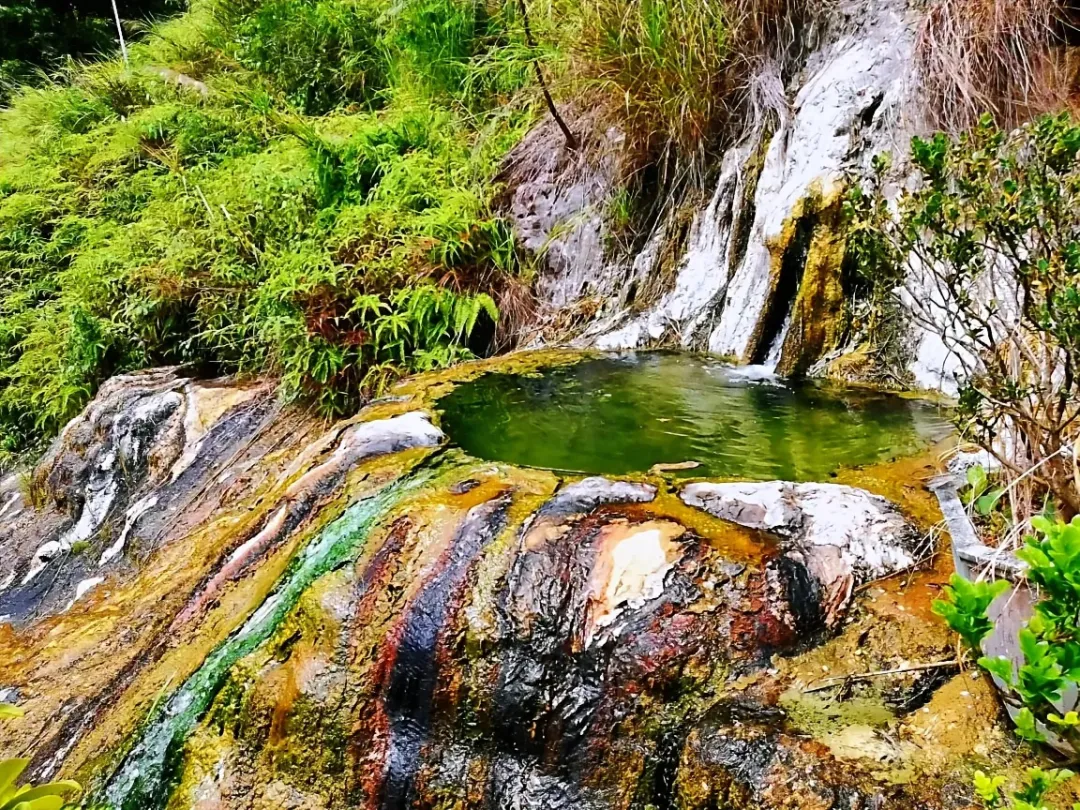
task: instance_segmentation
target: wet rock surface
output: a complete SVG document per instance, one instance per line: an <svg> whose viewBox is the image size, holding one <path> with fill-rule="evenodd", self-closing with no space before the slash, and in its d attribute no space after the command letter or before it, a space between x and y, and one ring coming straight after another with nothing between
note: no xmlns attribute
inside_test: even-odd
<svg viewBox="0 0 1080 810"><path fill-rule="evenodd" d="M69 429L34 475L36 508L15 484L6 481L1 541L16 577L0 595L1 690L28 710L16 733L0 727L0 755L32 755L35 774L78 776L99 800L118 808L680 808L881 807L948 807L943 786L967 783L960 763L934 759L929 794L918 781L882 781L914 748L903 746L883 765L877 743L833 740L783 695L842 641L860 647L840 621L852 615L851 587L901 565L915 532L887 501L847 486L694 484L676 490L661 478L582 478L476 460L447 446L420 386L329 427L281 407L263 387L204 383L159 371L116 381ZM887 710L898 724L933 704L943 679L897 690ZM48 542L68 547L43 560ZM904 642L919 657L937 652Z"/></svg>
<svg viewBox="0 0 1080 810"><path fill-rule="evenodd" d="M921 535L886 499L853 487L828 484L798 484L786 482L691 484L683 489L680 496L687 505L702 509L717 517L750 528L772 532L782 537L789 556L805 564L823 593L821 600L827 624L834 625L849 604L855 587L909 568L916 562Z"/></svg>
<svg viewBox="0 0 1080 810"><path fill-rule="evenodd" d="M523 244L541 258L544 269L539 282L540 312L525 337L541 336L607 349L671 346L707 351L784 373L833 373L833 363L848 350L840 325L845 297L851 296L842 279L843 243L841 201L846 175L868 175L873 157L885 151L902 155L907 142L924 127L912 64L919 5L908 0L881 0L872 3L841 0L822 10L812 25L794 33L801 58L782 72L774 60L764 59L751 79L755 109L714 167L717 179L703 200L674 200L630 252L603 248L609 229L603 213L616 181L621 139L587 117L578 124L579 132L596 132L604 147L589 165L563 146L561 133L549 123L537 128L510 159L511 180L517 190L507 211ZM914 328L906 361L917 383L933 389L947 383L942 366L951 352ZM857 369L836 364L836 375L854 374Z"/></svg>

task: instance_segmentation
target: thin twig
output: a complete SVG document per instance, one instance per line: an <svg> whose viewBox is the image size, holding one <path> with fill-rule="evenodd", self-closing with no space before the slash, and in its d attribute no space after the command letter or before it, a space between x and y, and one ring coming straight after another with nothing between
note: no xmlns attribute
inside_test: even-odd
<svg viewBox="0 0 1080 810"><path fill-rule="evenodd" d="M533 63L535 74L549 111L564 135L567 145L572 150L577 150L580 146L577 138L560 115L546 83L538 58L533 58ZM519 0L519 4L522 15L527 46L534 52L537 46L532 33L527 9L526 0Z"/></svg>
<svg viewBox="0 0 1080 810"><path fill-rule="evenodd" d="M855 682L867 680L883 676L951 667L959 667L960 663L958 659L907 666L899 668L827 678L821 683L815 686L804 689L804 693L818 692L845 682Z"/></svg>

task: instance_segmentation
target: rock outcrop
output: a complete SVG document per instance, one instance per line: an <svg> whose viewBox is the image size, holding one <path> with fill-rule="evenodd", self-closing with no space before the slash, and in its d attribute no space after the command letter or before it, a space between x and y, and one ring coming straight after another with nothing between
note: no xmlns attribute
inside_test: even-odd
<svg viewBox="0 0 1080 810"><path fill-rule="evenodd" d="M604 209L618 189L621 139L615 130L601 134L593 162L564 150L559 131L550 121L537 129L508 158L514 193L507 213L524 245L542 258L543 271L537 285L539 315L522 336L531 343L573 339L577 345L606 349L676 347L710 352L784 374L824 371L846 351L855 350L841 324L845 303L855 294L841 271L844 255L842 197L847 176L866 176L874 156L886 151L903 155L910 137L925 128L912 57L918 21L917 5L905 0L868 3L843 1L828 5L816 22L798 33L804 58L791 75L782 79L774 62L763 61L751 85L770 102L757 104L767 111L750 117L716 167L715 184L700 206L663 212L646 239L630 253L614 248ZM903 348L907 369L890 369L921 387L955 392L956 357L930 332L913 324ZM596 124L595 115L582 118L583 131Z"/></svg>
<svg viewBox="0 0 1080 810"><path fill-rule="evenodd" d="M700 483L686 486L679 497L688 505L703 509L716 517L750 528L767 531L781 536L787 555L805 565L824 595L820 599L828 626L833 626L850 603L854 588L909 568L915 563L921 536L891 503L883 498L849 486L807 483L766 482L762 483Z"/></svg>
<svg viewBox="0 0 1080 810"><path fill-rule="evenodd" d="M0 726L0 755L30 755L35 776L75 776L89 785L91 797L117 808L409 807L524 808L875 807L881 764L857 753L840 763L832 750L789 726L777 697L790 683L775 668L779 659L817 645L849 607L849 586L902 564L911 551L911 529L884 501L847 487L693 483L678 498L657 478L582 478L476 460L447 445L427 394L476 372L467 368L412 384L349 420L328 426L280 405L265 385L191 381L169 370L119 378L70 426L23 490L6 481L0 537L11 582L0 592L1 694L28 710L18 727ZM916 786L890 788L891 807L944 807Z"/></svg>

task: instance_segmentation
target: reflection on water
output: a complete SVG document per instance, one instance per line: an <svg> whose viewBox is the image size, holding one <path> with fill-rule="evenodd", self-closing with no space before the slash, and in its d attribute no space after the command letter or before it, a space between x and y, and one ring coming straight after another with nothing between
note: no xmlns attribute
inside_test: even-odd
<svg viewBox="0 0 1080 810"><path fill-rule="evenodd" d="M830 386L782 384L774 380L751 379L737 370L706 358L668 353L637 353L601 358L549 370L538 376L490 374L460 386L439 402L445 429L466 451L481 458L547 468L597 474L621 474L647 470L656 463L701 462L693 475L757 479L823 480L842 466L855 466L917 453L951 432L937 407L891 395Z"/></svg>

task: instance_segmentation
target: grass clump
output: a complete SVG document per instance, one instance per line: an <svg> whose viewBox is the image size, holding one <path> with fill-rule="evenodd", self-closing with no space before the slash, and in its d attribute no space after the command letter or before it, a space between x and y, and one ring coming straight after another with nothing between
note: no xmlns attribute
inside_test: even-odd
<svg viewBox="0 0 1080 810"><path fill-rule="evenodd" d="M573 54L575 75L607 104L614 119L626 133L640 165L673 160L701 175L708 159L730 141L735 123L744 124L746 115L769 113L785 103L783 85L800 62L802 30L814 16L824 12L825 3L812 0L638 0L583 0L579 28L568 50Z"/></svg>
<svg viewBox="0 0 1080 810"><path fill-rule="evenodd" d="M278 374L286 395L312 401L327 415L345 412L400 373L442 366L487 347L502 290L521 285L522 270L509 226L494 210L497 166L533 118L533 100L511 10L456 0L407 0L391 9L365 0L205 0L132 46L130 67L114 59L70 70L61 82L22 90L0 117L0 456L31 449L79 411L104 379L117 372L168 363L194 363L207 373L250 372Z"/></svg>
<svg viewBox="0 0 1080 810"><path fill-rule="evenodd" d="M955 133L975 125L982 114L989 112L1002 124L1011 127L1038 114L1055 111L1069 103L1076 77L1077 14L1073 4L1059 0L933 0L923 14L916 42L915 61L924 89L921 99L933 123Z"/></svg>

